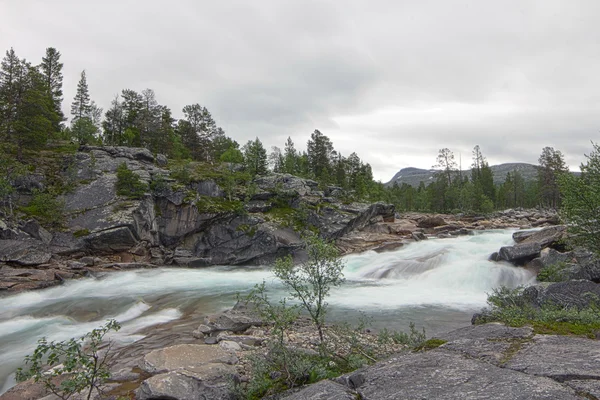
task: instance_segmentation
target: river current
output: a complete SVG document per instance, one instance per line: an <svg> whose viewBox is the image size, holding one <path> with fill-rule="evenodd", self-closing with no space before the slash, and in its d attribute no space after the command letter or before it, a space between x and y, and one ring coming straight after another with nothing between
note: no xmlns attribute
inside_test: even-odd
<svg viewBox="0 0 600 400"><path fill-rule="evenodd" d="M62 340L81 335L103 324L108 318L116 318L123 327L112 339L124 344L141 339L143 328L187 317L191 314L218 312L234 305L237 293L245 294L256 284L266 280L274 298L284 293L267 268L229 267L212 267L200 269L163 268L109 273L99 277L70 281L58 287L0 297L0 395L14 384L14 371L20 366L25 355L31 353L40 337L45 336L50 340ZM447 239L434 239L412 243L392 252L378 253L372 251L344 257L346 283L332 291L329 300L331 321L357 321L363 312L372 320L371 326L376 329L384 328L406 330L410 322L414 322L418 329L425 328L428 336L470 324L471 315L486 305L487 293L500 286L516 287L534 282L536 277L525 269L488 261L488 256L502 246L513 243L509 229Z"/></svg>

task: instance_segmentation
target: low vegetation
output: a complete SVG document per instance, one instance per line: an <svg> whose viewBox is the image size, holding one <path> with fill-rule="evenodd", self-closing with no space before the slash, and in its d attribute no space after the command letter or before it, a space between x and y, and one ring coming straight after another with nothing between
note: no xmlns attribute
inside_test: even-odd
<svg viewBox="0 0 600 400"><path fill-rule="evenodd" d="M121 163L117 169L117 174L116 191L117 195L124 196L130 199L142 199L147 190L147 186L136 173L128 169L126 163Z"/></svg>
<svg viewBox="0 0 600 400"><path fill-rule="evenodd" d="M308 260L295 267L290 258L281 259L276 262L273 269L275 275L288 291L288 295L275 302L268 297L266 283L258 284L244 300L255 309L270 326L271 337L268 342L266 354L256 353L250 357L251 377L248 382L235 384L233 390L237 399L259 399L291 388L329 378L335 377L373 363L379 359L399 350L420 346L425 341L425 331L419 332L412 323L409 333L392 332L385 329L375 336L366 332L366 324L364 320L357 326L353 327L348 324L330 325L326 320L328 306L326 300L331 290L343 282L343 264L334 246L316 237L308 237L307 242ZM307 334L312 345L308 348L302 347L290 340L291 333L307 324L310 328Z"/></svg>
<svg viewBox="0 0 600 400"><path fill-rule="evenodd" d="M582 335L592 338L600 331L600 306L598 301L591 302L589 306L584 308L570 307L561 307L553 305L534 306L522 295L524 288L510 289L503 287L493 291L488 298L489 312L485 313L477 322L481 323L492 322L501 322L509 326L518 327L529 325L533 327L535 332L541 334Z"/></svg>

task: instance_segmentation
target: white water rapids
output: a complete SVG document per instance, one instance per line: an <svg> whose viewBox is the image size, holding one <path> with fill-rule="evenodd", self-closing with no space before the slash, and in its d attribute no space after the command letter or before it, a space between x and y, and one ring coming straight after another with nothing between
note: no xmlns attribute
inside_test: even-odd
<svg viewBox="0 0 600 400"><path fill-rule="evenodd" d="M216 267L199 269L183 269L165 268L111 273L99 278L89 278L70 281L59 287L0 297L0 394L14 384L14 372L21 364L25 355L31 353L40 337L45 336L50 340L62 340L81 335L101 325L109 318L116 318L124 327L112 338L123 343L135 341L143 337L139 332L143 328L184 317L194 310L209 313L229 308L234 304L236 292L245 293L264 279L280 295L281 290L267 269L242 267ZM512 287L529 284L536 279L530 271L507 264L487 261L488 256L502 246L512 244L511 231L505 230L447 239L434 239L410 244L395 251L379 254L372 251L346 257L345 284L333 290L329 299L331 320L357 320L361 311L373 319L372 327L405 330L411 321L426 328L428 336L469 324L471 314L486 305L487 293L502 285Z"/></svg>

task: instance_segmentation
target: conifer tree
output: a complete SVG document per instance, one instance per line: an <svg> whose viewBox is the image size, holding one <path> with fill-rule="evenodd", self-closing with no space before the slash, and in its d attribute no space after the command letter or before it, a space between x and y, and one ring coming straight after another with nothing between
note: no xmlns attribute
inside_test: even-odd
<svg viewBox="0 0 600 400"><path fill-rule="evenodd" d="M71 113L73 117L72 121L75 122L79 119L86 117L89 117L91 110L91 103L85 70L82 70L80 80L77 87L77 91L71 106Z"/></svg>
<svg viewBox="0 0 600 400"><path fill-rule="evenodd" d="M250 140L243 148L244 158L245 165L247 170L252 176L259 175L263 175L268 172L267 165L267 153L261 141L256 137L254 141Z"/></svg>
<svg viewBox="0 0 600 400"><path fill-rule="evenodd" d="M42 74L46 89L52 100L52 109L55 115L52 122L53 126L55 132L59 132L61 128L61 124L65 119L62 109L63 91L62 92L63 78L62 71L63 65L60 61L61 54L54 48L50 47L46 49L46 53L40 65L40 70Z"/></svg>

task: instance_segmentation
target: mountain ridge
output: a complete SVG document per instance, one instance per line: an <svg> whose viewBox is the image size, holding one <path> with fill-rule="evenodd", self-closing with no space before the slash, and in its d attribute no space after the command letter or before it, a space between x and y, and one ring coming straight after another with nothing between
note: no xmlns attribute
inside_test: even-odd
<svg viewBox="0 0 600 400"><path fill-rule="evenodd" d="M424 169L413 167L407 167L399 170L385 186L392 186L395 182L399 185L406 183L417 188L422 180L426 185L433 180L436 173L440 171L436 169ZM534 180L537 176L538 166L527 163L503 163L496 165L490 166L493 175L494 183L497 185L503 184L506 179L506 174L509 172L518 171L526 181ZM461 171L464 176L470 177L471 169Z"/></svg>

